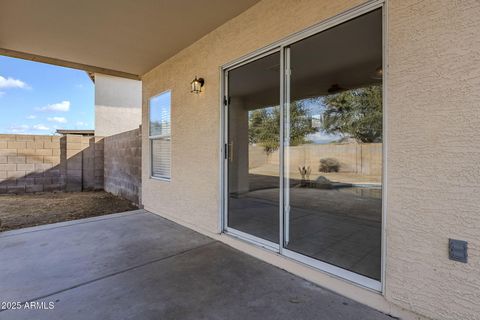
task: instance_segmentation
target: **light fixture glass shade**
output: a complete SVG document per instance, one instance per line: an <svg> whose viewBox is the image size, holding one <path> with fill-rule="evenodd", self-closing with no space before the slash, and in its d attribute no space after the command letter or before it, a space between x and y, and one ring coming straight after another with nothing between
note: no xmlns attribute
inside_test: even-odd
<svg viewBox="0 0 480 320"><path fill-rule="evenodd" d="M378 66L380 67L377 67L373 75L372 76L373 79L380 80L383 78L383 70L382 66Z"/></svg>
<svg viewBox="0 0 480 320"><path fill-rule="evenodd" d="M201 92L201 88L202 88L204 84L204 80L203 78L199 78L195 77L195 78L191 83L191 92L194 93L198 94Z"/></svg>

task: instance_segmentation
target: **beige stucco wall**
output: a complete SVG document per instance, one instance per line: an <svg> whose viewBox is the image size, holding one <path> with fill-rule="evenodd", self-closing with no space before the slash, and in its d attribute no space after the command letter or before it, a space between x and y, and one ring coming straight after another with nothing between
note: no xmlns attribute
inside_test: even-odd
<svg viewBox="0 0 480 320"><path fill-rule="evenodd" d="M109 136L123 132L137 129L141 123L142 82L140 81L122 78L95 73L95 135L104 137Z"/></svg>
<svg viewBox="0 0 480 320"><path fill-rule="evenodd" d="M156 212L173 214L179 219L192 223L210 232L218 232L219 192L219 163L220 111L219 99L220 91L220 76L219 67L226 63L329 17L361 3L361 1L312 1L267 0L259 3L211 33L143 76L143 136L148 138L148 98L166 90L172 89L172 181L168 182L149 179L148 139L144 138L143 168L144 204ZM199 95L190 94L190 83L196 75L205 78L206 82L203 93Z"/></svg>
<svg viewBox="0 0 480 320"><path fill-rule="evenodd" d="M230 61L357 5L364 1L356 0L329 1L325 0L264 0L211 33L143 76L143 203L147 209L226 242L231 245L352 298L403 318L413 318L412 314L402 311L398 306L432 318L445 319L480 319L480 224L479 171L480 145L477 132L480 125L480 43L479 2L474 0L455 1L445 0L428 1L392 0L388 2L388 43L386 147L387 226L386 297L357 287L276 255L240 242L223 235L216 235L219 229L220 191L219 175L220 101L220 66ZM149 179L148 98L168 89L172 89L172 181L167 182ZM469 264L462 264L447 260L447 242L449 237L469 240ZM206 79L204 94L196 95L189 93L189 84L196 74Z"/></svg>
<svg viewBox="0 0 480 320"><path fill-rule="evenodd" d="M400 305L439 319L480 319L480 141L479 137L480 115L480 2L472 0L456 1L390 1L389 26L389 61L387 118L388 136L387 182L388 190L387 208L388 220L387 298ZM448 237L469 241L469 260L467 264L450 261L447 257Z"/></svg>

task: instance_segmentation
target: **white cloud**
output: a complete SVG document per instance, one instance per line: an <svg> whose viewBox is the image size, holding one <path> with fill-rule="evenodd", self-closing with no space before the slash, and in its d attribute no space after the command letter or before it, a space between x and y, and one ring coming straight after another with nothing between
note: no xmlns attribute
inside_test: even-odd
<svg viewBox="0 0 480 320"><path fill-rule="evenodd" d="M38 117L34 115L29 115L25 118L30 119L35 119Z"/></svg>
<svg viewBox="0 0 480 320"><path fill-rule="evenodd" d="M27 125L16 125L8 128L8 131L11 133L23 133L29 129L30 127Z"/></svg>
<svg viewBox="0 0 480 320"><path fill-rule="evenodd" d="M320 144L326 144L340 139L343 137L340 135L334 135L326 134L320 131L318 131L316 132L308 135L306 139L310 140L315 143Z"/></svg>
<svg viewBox="0 0 480 320"><path fill-rule="evenodd" d="M36 124L38 125L34 125L33 128L33 129L38 130L46 131L51 129L42 124Z"/></svg>
<svg viewBox="0 0 480 320"><path fill-rule="evenodd" d="M17 88L28 89L29 87L26 83L18 79L15 79L10 77L6 78L2 76L0 76L0 88Z"/></svg>
<svg viewBox="0 0 480 320"><path fill-rule="evenodd" d="M23 89L30 89L30 86L26 83L18 79L15 79L10 77L6 78L2 76L0 76L0 89L18 88ZM0 91L0 98L7 94L5 91Z"/></svg>
<svg viewBox="0 0 480 320"><path fill-rule="evenodd" d="M48 105L43 107L38 108L35 110L42 111L53 111L64 112L68 112L70 108L70 101L64 101L57 103Z"/></svg>
<svg viewBox="0 0 480 320"><path fill-rule="evenodd" d="M62 123L67 123L67 119L63 117L50 117L46 119L51 122Z"/></svg>
<svg viewBox="0 0 480 320"><path fill-rule="evenodd" d="M79 126L84 127L88 125L86 122L81 121L77 121L76 124L76 126Z"/></svg>

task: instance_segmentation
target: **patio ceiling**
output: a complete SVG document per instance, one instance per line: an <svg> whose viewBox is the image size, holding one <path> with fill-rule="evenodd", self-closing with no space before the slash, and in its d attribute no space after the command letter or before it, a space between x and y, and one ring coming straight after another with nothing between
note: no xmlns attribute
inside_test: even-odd
<svg viewBox="0 0 480 320"><path fill-rule="evenodd" d="M14 1L0 0L0 54L97 72L132 78L137 78L224 23L254 5L259 0L205 0L201 1L187 0L81 0L18 0Z"/></svg>

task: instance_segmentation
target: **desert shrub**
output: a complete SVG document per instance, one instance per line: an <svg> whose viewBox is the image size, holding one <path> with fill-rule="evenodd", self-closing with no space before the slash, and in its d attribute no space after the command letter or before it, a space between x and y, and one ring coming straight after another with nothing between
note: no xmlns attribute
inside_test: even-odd
<svg viewBox="0 0 480 320"><path fill-rule="evenodd" d="M304 167L306 166L299 166L298 169L303 181L304 180L307 179L308 181L311 171L310 166Z"/></svg>
<svg viewBox="0 0 480 320"><path fill-rule="evenodd" d="M324 158L320 160L320 166L319 171L322 172L328 173L329 172L338 172L340 168L340 164L338 160L334 158Z"/></svg>

